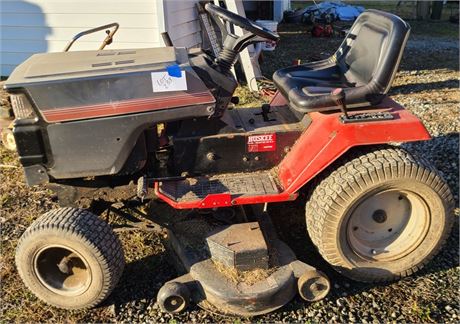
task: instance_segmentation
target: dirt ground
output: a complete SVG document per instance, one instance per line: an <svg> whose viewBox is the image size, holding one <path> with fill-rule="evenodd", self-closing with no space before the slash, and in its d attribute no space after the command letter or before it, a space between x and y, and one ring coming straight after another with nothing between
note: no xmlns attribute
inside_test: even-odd
<svg viewBox="0 0 460 324"><path fill-rule="evenodd" d="M123 232L119 234L125 249L127 265L120 283L110 297L99 306L88 311L63 311L44 304L23 286L14 265L14 252L18 239L30 223L41 214L57 206L49 191L39 186L30 188L25 185L23 175L15 154L0 148L0 208L1 244L0 274L1 288L0 322L183 322L244 322L250 320L242 318L225 318L207 313L194 306L186 313L175 316L161 313L155 301L158 290L164 282L175 277L176 273L166 253L159 235L139 231ZM458 322L460 316L459 303L459 243L458 222L459 208L455 210L456 218L454 229L444 249L426 268L414 275L394 283L374 285L353 282L335 273L316 252L306 234L304 219L305 196L294 203L271 205L270 212L281 237L291 246L301 260L319 267L331 278L334 286L330 294L324 301L311 304L304 303L298 297L281 309L271 314L254 318L253 321L352 322ZM452 31L441 37L430 33L414 31L404 55L400 70L391 91L391 96L421 118L433 137L433 141L406 145L408 149L415 150L423 154L440 170L452 189L458 206L459 160L459 104L460 100L458 58L458 26L447 23L432 23L435 29L440 28ZM281 40L276 51L264 55L263 74L269 78L274 70L291 64L294 59L308 61L317 58L319 53L331 53L341 42L340 38L316 39L310 37L305 26L285 25L280 27ZM243 105L255 104L263 100L241 88L239 92ZM173 217L175 212L163 206L159 213ZM431 30L424 25L420 29Z"/></svg>

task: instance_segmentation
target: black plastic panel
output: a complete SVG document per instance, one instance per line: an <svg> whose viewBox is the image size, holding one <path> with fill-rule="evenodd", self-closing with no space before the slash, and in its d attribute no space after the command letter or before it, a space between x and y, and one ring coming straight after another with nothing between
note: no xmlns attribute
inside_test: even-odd
<svg viewBox="0 0 460 324"><path fill-rule="evenodd" d="M145 113L88 120L53 124L48 125L47 130L54 160L54 164L49 170L49 174L55 178L59 179L83 177L116 174L121 170L132 151L141 133L147 128L157 123L189 118L197 116L205 116L209 114L206 106L192 106Z"/></svg>
<svg viewBox="0 0 460 324"><path fill-rule="evenodd" d="M23 166L30 166L35 164L39 164L46 163L45 150L43 142L41 128L37 125L23 125L21 126L16 126L13 131L17 147L18 154L21 162Z"/></svg>

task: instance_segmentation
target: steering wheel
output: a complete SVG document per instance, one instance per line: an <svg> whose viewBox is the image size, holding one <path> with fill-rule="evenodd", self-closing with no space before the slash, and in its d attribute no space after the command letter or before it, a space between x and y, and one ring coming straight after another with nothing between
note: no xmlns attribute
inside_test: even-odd
<svg viewBox="0 0 460 324"><path fill-rule="evenodd" d="M242 28L248 31L253 34L263 38L277 42L279 39L279 35L263 27L248 19L223 8L212 4L208 2L205 6L206 11L207 11L213 16L217 16L226 21Z"/></svg>
<svg viewBox="0 0 460 324"><path fill-rule="evenodd" d="M240 52L249 45L258 42L269 40L277 42L279 39L279 35L255 23L248 19L213 4L207 3L204 7L221 31L222 37L222 49L215 60L219 67L220 71L224 74L228 73L237 60L239 51ZM226 27L219 18L225 21L248 31L245 35L239 36L227 31Z"/></svg>

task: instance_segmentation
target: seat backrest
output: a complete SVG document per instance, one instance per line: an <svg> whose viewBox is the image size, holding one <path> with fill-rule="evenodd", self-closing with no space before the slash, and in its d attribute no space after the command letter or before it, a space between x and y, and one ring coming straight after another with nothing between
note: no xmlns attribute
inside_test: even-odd
<svg viewBox="0 0 460 324"><path fill-rule="evenodd" d="M344 41L337 52L336 57L339 66L347 81L358 86L369 84L372 80L377 89L376 90L381 93L387 93L392 83L400 62L410 31L410 26L397 16L386 12L375 10L367 10L358 17Z"/></svg>

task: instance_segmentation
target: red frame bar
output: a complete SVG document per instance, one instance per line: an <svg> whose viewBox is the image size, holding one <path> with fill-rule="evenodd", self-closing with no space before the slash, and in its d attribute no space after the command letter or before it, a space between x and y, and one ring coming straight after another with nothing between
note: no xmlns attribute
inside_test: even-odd
<svg viewBox="0 0 460 324"><path fill-rule="evenodd" d="M236 205L251 204L256 204L270 202L279 202L283 201L294 200L297 198L298 194L291 195L284 193L261 196L244 196L233 198L229 193L217 194L213 194L206 196L203 200L180 202L174 200L160 191L158 181L154 185L154 189L155 195L176 209L205 209L221 207L227 207Z"/></svg>

